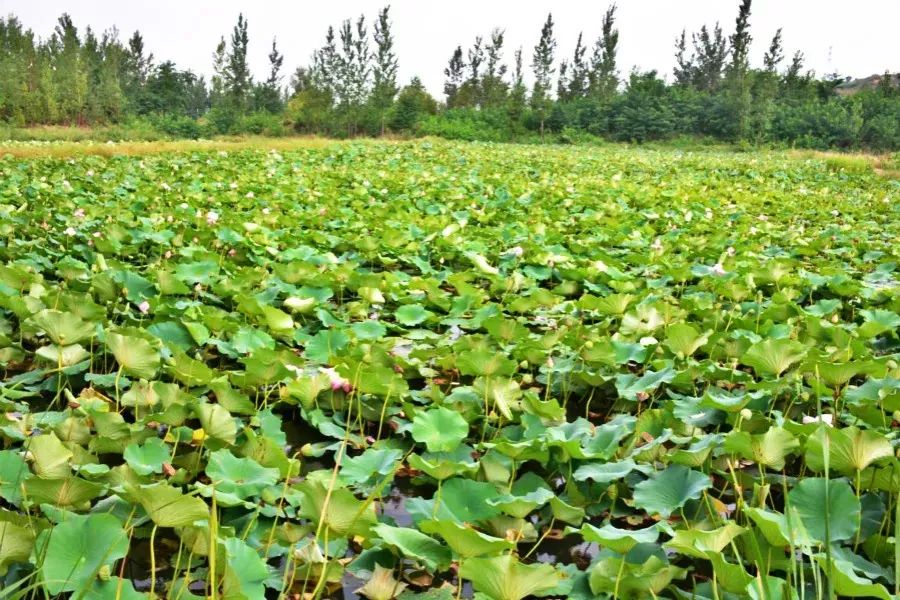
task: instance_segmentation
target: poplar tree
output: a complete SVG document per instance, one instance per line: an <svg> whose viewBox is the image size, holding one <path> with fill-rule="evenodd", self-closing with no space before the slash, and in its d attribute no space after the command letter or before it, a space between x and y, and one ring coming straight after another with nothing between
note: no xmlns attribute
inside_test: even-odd
<svg viewBox="0 0 900 600"><path fill-rule="evenodd" d="M500 106L504 103L507 93L507 85L504 79L508 67L502 63L502 52L504 40L504 30L496 28L491 31L490 40L485 49L486 59L486 68L481 84L481 98L483 107L492 108Z"/></svg>
<svg viewBox="0 0 900 600"><path fill-rule="evenodd" d="M619 35L618 30L615 26L615 15L617 8L613 3L608 8L602 20L601 34L595 44L591 61L591 65L589 78L590 92L592 96L601 101L605 101L615 94L618 84L617 61L617 54Z"/></svg>
<svg viewBox="0 0 900 600"><path fill-rule="evenodd" d="M374 28L373 36L376 46L373 74L372 104L378 114L381 135L384 135L387 111L391 108L398 90L397 81L398 61L393 49L394 40L391 30L391 24L389 16L390 7L386 6L379 12Z"/></svg>
<svg viewBox="0 0 900 600"><path fill-rule="evenodd" d="M571 64L571 73L568 84L568 96L573 99L583 98L587 93L588 89L588 66L585 59L586 47L583 43L583 34L579 32Z"/></svg>
<svg viewBox="0 0 900 600"><path fill-rule="evenodd" d="M446 97L446 104L448 108L452 108L456 106L459 92L463 82L465 65L463 58L463 52L461 46L457 46L450 58L447 66L444 70L445 80L443 90Z"/></svg>
<svg viewBox="0 0 900 600"><path fill-rule="evenodd" d="M552 77L555 71L553 64L557 43L553 34L553 25L552 14L549 14L542 28L538 44L534 48L532 63L532 68L534 75L534 82L531 99L532 108L537 114L540 121L540 134L543 141L546 116L553 104L550 95Z"/></svg>

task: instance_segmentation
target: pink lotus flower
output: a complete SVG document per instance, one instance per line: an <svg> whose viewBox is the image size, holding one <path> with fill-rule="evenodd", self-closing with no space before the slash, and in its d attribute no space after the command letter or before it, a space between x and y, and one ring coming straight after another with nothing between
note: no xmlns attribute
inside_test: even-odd
<svg viewBox="0 0 900 600"><path fill-rule="evenodd" d="M83 208L78 208L73 212L73 216L77 218L82 219L85 217L85 212Z"/></svg>
<svg viewBox="0 0 900 600"><path fill-rule="evenodd" d="M721 276L726 274L726 272L721 262L717 262L711 269L712 272L717 275Z"/></svg>
<svg viewBox="0 0 900 600"><path fill-rule="evenodd" d="M76 235L77 232L74 228L70 226L64 230L65 235L70 236L70 237Z"/></svg>
<svg viewBox="0 0 900 600"><path fill-rule="evenodd" d="M138 304L138 309L139 309L141 313L146 314L148 313L150 309L150 305L148 301L145 300Z"/></svg>
<svg viewBox="0 0 900 600"><path fill-rule="evenodd" d="M208 225L213 225L217 222L219 218L219 214L214 211L209 211L206 215L206 221Z"/></svg>
<svg viewBox="0 0 900 600"><path fill-rule="evenodd" d="M333 391L337 391L341 390L348 394L352 390L352 386L349 380L343 377L332 367L320 368L320 371L329 378L331 388Z"/></svg>

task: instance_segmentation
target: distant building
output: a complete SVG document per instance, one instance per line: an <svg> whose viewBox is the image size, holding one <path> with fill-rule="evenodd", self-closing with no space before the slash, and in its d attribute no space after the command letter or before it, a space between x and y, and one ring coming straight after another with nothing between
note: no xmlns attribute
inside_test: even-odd
<svg viewBox="0 0 900 600"><path fill-rule="evenodd" d="M892 74L874 74L868 77L857 79L853 79L837 85L834 89L835 93L843 97L850 96L864 90L872 90L876 89L881 85L885 76L890 77L890 86L900 89L900 73Z"/></svg>

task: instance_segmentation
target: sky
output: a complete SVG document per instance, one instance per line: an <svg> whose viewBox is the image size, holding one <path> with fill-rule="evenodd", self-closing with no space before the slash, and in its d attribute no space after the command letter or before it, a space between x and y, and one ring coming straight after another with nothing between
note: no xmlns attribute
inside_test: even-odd
<svg viewBox="0 0 900 600"><path fill-rule="evenodd" d="M79 29L89 25L99 32L116 25L124 41L137 28L158 62L171 59L180 66L210 77L213 50L221 35L228 37L240 11L249 21L249 58L256 79L264 79L268 72L268 53L274 36L284 56L285 84L295 67L308 63L313 50L322 45L327 26L364 13L370 26L383 2L356 0L307 1L171 0L0 0L0 15L14 14L40 37L49 37L60 13L69 12ZM423 0L390 0L401 83L417 74L436 97L441 94L444 67L457 44L466 49L478 34L487 37L494 26L506 29L506 63L512 63L514 49L522 45L526 69L548 11L553 13L559 58L570 58L580 30L591 46L599 33L602 16L609 3L604 0L457 0L438 2ZM860 77L890 70L900 72L900 0L754 0L751 13L752 62L758 65L777 27L782 27L786 56L799 49L805 53L807 67L821 74L834 72ZM733 27L739 0L618 0L617 24L620 31L619 70L623 78L631 68L654 69L671 80L675 39L685 27L689 33L719 20L727 34Z"/></svg>

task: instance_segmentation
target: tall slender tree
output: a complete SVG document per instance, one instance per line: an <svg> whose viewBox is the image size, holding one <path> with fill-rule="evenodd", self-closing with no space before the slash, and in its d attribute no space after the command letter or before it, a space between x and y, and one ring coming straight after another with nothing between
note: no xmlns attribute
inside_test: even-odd
<svg viewBox="0 0 900 600"><path fill-rule="evenodd" d="M457 106L457 102L460 89L463 83L465 64L463 58L463 52L461 46L457 46L452 54L447 66L444 70L445 80L443 89L446 99L446 104L448 108L453 108Z"/></svg>
<svg viewBox="0 0 900 600"><path fill-rule="evenodd" d="M507 71L507 66L502 63L502 57L504 38L504 30L495 27L490 34L490 40L485 49L486 60L484 73L481 84L481 95L482 105L487 108L495 108L503 105L506 99L507 91L507 84L504 79Z"/></svg>
<svg viewBox="0 0 900 600"><path fill-rule="evenodd" d="M261 110L272 113L277 113L283 109L281 69L283 65L284 57L279 51L277 45L277 40L273 38L271 49L268 55L269 65L269 74L266 80L255 88L254 109Z"/></svg>
<svg viewBox="0 0 900 600"><path fill-rule="evenodd" d="M225 91L233 107L240 113L248 108L249 93L252 87L252 78L247 57L249 39L248 34L248 23L241 12L237 23L233 29L230 41L230 47L225 59L224 80Z"/></svg>
<svg viewBox="0 0 900 600"><path fill-rule="evenodd" d="M733 136L739 139L747 138L750 131L751 121L750 115L752 106L751 83L749 79L749 50L752 39L749 20L752 0L742 0L739 9L735 24L735 32L729 37L730 45L730 62L726 69L726 81L728 106L731 113L731 124Z"/></svg>
<svg viewBox="0 0 900 600"><path fill-rule="evenodd" d="M553 25L552 14L549 14L542 28L540 38L534 49L532 63L532 68L534 75L534 81L531 99L532 108L536 112L540 122L540 133L542 141L544 136L545 121L553 102L550 94L552 77L555 71L553 66L557 44L553 31Z"/></svg>
<svg viewBox="0 0 900 600"><path fill-rule="evenodd" d="M723 70L728 51L728 45L719 23L716 23L711 31L704 24L698 33L692 36L692 42L694 49L694 63L692 80L694 87L701 91L714 92L718 91L721 85Z"/></svg>
<svg viewBox="0 0 900 600"><path fill-rule="evenodd" d="M373 75L372 104L379 116L381 134L384 134L387 111L391 108L398 90L397 81L398 61L393 49L394 42L389 15L390 6L386 6L378 13L378 17L375 23L373 36L376 46L373 69Z"/></svg>
<svg viewBox="0 0 900 600"><path fill-rule="evenodd" d="M689 86L692 82L695 68L694 63L693 56L687 56L687 50L686 31L684 28L675 43L676 51L675 58L676 64L673 71L674 83L679 86Z"/></svg>
<svg viewBox="0 0 900 600"><path fill-rule="evenodd" d="M523 51L522 47L518 47L514 54L514 68L512 78L512 83L507 104L507 111L513 124L518 124L521 119L525 109L526 103L526 95L527 91L524 82Z"/></svg>
<svg viewBox="0 0 900 600"><path fill-rule="evenodd" d="M601 101L605 101L615 94L618 85L617 56L619 32L615 25L615 14L617 9L616 4L611 4L603 16L601 27L601 34L595 44L590 66L589 82L591 95Z"/></svg>
<svg viewBox="0 0 900 600"><path fill-rule="evenodd" d="M568 96L573 99L581 98L587 95L588 89L588 66L585 59L586 47L583 43L583 34L579 32L571 64L571 73L568 84Z"/></svg>

